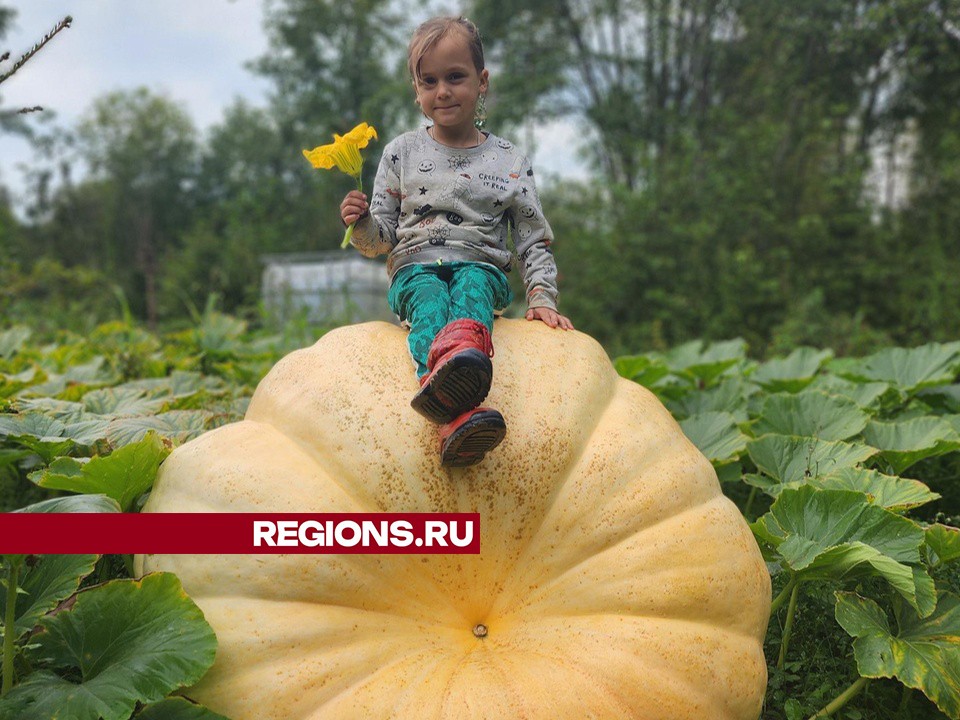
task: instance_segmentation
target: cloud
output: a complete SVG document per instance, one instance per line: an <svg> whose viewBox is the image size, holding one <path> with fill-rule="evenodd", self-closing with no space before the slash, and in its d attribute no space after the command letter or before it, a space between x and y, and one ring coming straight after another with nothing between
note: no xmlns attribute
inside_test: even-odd
<svg viewBox="0 0 960 720"><path fill-rule="evenodd" d="M19 4L13 27L1 44L12 51L13 60L27 50L68 13L73 17L72 27L62 32L14 76L0 87L3 109L40 105L55 114L58 124L71 126L89 109L94 99L108 92L145 86L184 106L200 130L220 121L224 110L237 95L246 98L255 106L264 106L270 84L247 70L244 65L267 51L267 40L262 28L262 0L47 0ZM535 128L536 153L534 159L539 173L581 177L586 174L574 151L579 134L572 122L557 122ZM28 144L15 136L0 134L0 181L11 187L15 195L22 190L17 164L30 162L32 153Z"/></svg>
<svg viewBox="0 0 960 720"><path fill-rule="evenodd" d="M265 95L268 84L245 69L243 64L266 51L266 39L261 30L261 0L202 0L168 0L146 3L123 0L89 0L80 3L54 0L19 8L14 29L5 42L17 55L28 48L64 15L73 14L73 26L61 33L1 89L4 107L38 103L55 111L66 123L74 120L86 110L94 98L110 91L143 85L186 104L198 126L205 127L219 120L223 108L238 93L260 103Z"/></svg>
<svg viewBox="0 0 960 720"><path fill-rule="evenodd" d="M585 136L577 121L570 119L550 121L537 128L535 136L535 150L533 154L532 161L539 174L545 176L557 175L566 179L583 181L588 178L587 168L581 157L581 149L585 142Z"/></svg>

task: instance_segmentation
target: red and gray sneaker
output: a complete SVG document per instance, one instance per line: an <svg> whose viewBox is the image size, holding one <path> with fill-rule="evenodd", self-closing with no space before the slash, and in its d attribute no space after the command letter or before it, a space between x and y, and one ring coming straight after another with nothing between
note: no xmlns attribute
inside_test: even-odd
<svg viewBox="0 0 960 720"><path fill-rule="evenodd" d="M484 324L469 318L454 321L448 324L437 333L428 352L427 365L430 372L421 379L421 388L410 403L418 413L437 423L448 423L463 413L476 407L484 400L489 391L492 380L492 364L490 360L494 353L490 333Z"/></svg>
<svg viewBox="0 0 960 720"><path fill-rule="evenodd" d="M496 447L504 438L506 430L505 420L498 411L488 408L476 408L462 414L451 422L440 427L440 452L442 465L450 467L463 467L472 465L481 461L486 453Z"/></svg>

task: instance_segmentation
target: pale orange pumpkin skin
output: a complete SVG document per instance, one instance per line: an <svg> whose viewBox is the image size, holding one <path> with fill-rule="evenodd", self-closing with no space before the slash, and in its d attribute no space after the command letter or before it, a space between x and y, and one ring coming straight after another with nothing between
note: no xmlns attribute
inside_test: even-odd
<svg viewBox="0 0 960 720"><path fill-rule="evenodd" d="M260 384L243 422L217 429L179 448L166 460L146 512L480 512L481 555L142 556L137 571L173 570L218 633L217 663L190 695L235 720L350 718L756 720L767 680L762 645L770 607L770 579L751 533L737 508L722 494L714 471L651 392L617 376L602 348L585 334L550 329L543 323L500 319L494 327L494 385L485 404L501 410L509 426L505 441L476 467L448 470L439 465L436 427L408 407L417 385L402 329L382 322L351 326L328 333L316 345L285 357ZM489 630L481 639L473 632L480 623Z"/></svg>

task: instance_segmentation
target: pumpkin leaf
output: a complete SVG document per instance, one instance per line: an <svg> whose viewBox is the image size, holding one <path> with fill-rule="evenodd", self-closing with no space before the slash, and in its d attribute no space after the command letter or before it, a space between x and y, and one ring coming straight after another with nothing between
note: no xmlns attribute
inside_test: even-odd
<svg viewBox="0 0 960 720"><path fill-rule="evenodd" d="M36 503L11 512L49 513L74 512L91 512L95 513L112 512L122 512L117 501L102 494L82 494L78 495L54 498Z"/></svg>
<svg viewBox="0 0 960 720"><path fill-rule="evenodd" d="M940 386L922 391L918 395L921 399L947 413L960 413L960 383L947 386Z"/></svg>
<svg viewBox="0 0 960 720"><path fill-rule="evenodd" d="M65 424L64 434L73 440L79 445L86 447L92 447L97 443L108 438L111 421L105 418L89 417L72 423Z"/></svg>
<svg viewBox="0 0 960 720"><path fill-rule="evenodd" d="M158 435L149 432L141 441L120 448L107 456L81 459L62 457L53 461L48 468L30 474L30 479L40 487L83 493L103 494L117 501L124 513L129 511L138 497L152 487L160 464L170 451Z"/></svg>
<svg viewBox="0 0 960 720"><path fill-rule="evenodd" d="M960 341L947 344L932 343L911 349L903 348L887 348L851 364L841 374L855 380L881 381L890 383L907 395L911 395L925 388L952 383L960 369Z"/></svg>
<svg viewBox="0 0 960 720"><path fill-rule="evenodd" d="M670 374L654 383L649 389L656 394L659 400L664 403L678 401L686 397L696 394L698 392L689 379L679 377L676 375Z"/></svg>
<svg viewBox="0 0 960 720"><path fill-rule="evenodd" d="M141 441L150 431L181 444L198 436L206 430L211 414L205 411L195 410L177 410L149 416L118 418L110 423L106 436L116 448Z"/></svg>
<svg viewBox="0 0 960 720"><path fill-rule="evenodd" d="M228 387L224 381L215 377L205 376L198 372L175 370L170 375L160 378L147 378L130 381L119 387L142 390L154 397L179 398L186 398L203 390L213 393L227 393Z"/></svg>
<svg viewBox="0 0 960 720"><path fill-rule="evenodd" d="M813 437L831 441L846 440L861 433L870 418L852 400L815 391L805 391L795 394L780 393L767 396L760 415L753 429L757 436L770 433L786 435Z"/></svg>
<svg viewBox="0 0 960 720"><path fill-rule="evenodd" d="M7 330L0 331L0 358L8 359L20 351L31 335L31 331L28 327L22 326L15 326Z"/></svg>
<svg viewBox="0 0 960 720"><path fill-rule="evenodd" d="M37 624L41 617L56 607L58 603L76 592L82 579L92 572L98 558L98 555L68 555L42 555L36 564L25 571L20 581L20 591L17 596L15 612L15 634L17 638L28 632ZM5 592L0 599L0 617L6 610Z"/></svg>
<svg viewBox="0 0 960 720"><path fill-rule="evenodd" d="M820 369L833 355L832 350L819 350L808 347L798 347L785 358L774 359L760 365L750 377L751 381L759 385L770 392L799 392L812 382L814 377Z"/></svg>
<svg viewBox="0 0 960 720"><path fill-rule="evenodd" d="M695 340L673 348L660 356L673 373L692 380L699 380L709 387L723 373L746 359L746 342L740 338L728 341L718 342L708 344L701 340Z"/></svg>
<svg viewBox="0 0 960 720"><path fill-rule="evenodd" d="M796 488L806 484L805 482L781 483L771 477L761 474L749 473L742 476L742 480L747 484L763 491L767 494L773 497L777 497L784 489L791 488Z"/></svg>
<svg viewBox="0 0 960 720"><path fill-rule="evenodd" d="M0 437L6 437L8 441L26 448L40 456L46 464L51 462L53 458L70 452L77 444L73 439L64 436L66 427L63 423L38 412L30 412L16 415L0 415Z"/></svg>
<svg viewBox="0 0 960 720"><path fill-rule="evenodd" d="M8 398L13 396L37 380L38 373L36 368L32 368L14 375L9 375L0 373L0 398Z"/></svg>
<svg viewBox="0 0 960 720"><path fill-rule="evenodd" d="M26 397L45 396L54 396L64 392L67 386L67 381L63 376L44 372L44 379L18 391L18 398L22 399Z"/></svg>
<svg viewBox="0 0 960 720"><path fill-rule="evenodd" d="M783 484L802 481L807 477L829 474L846 467L852 467L876 454L876 449L859 443L850 443L793 436L768 434L747 443L747 450L751 458L761 471Z"/></svg>
<svg viewBox="0 0 960 720"><path fill-rule="evenodd" d="M853 401L861 408L871 413L878 411L882 403L882 399L889 394L896 395L888 383L878 382L854 382L832 374L818 375L807 389L823 391L829 394L843 396Z"/></svg>
<svg viewBox="0 0 960 720"><path fill-rule="evenodd" d="M871 445L879 449L883 458L889 462L895 473L899 474L920 460L952 452L960 448L960 436L949 421L939 417L926 416L895 422L870 422L863 431L864 438Z"/></svg>
<svg viewBox="0 0 960 720"><path fill-rule="evenodd" d="M953 414L949 415L944 415L939 417L946 422L951 426L959 438L960 436L960 414Z"/></svg>
<svg viewBox="0 0 960 720"><path fill-rule="evenodd" d="M182 697L170 697L145 708L135 716L134 720L229 720L225 716L218 714L199 704L194 703Z"/></svg>
<svg viewBox="0 0 960 720"><path fill-rule="evenodd" d="M82 401L85 411L100 415L151 415L160 411L166 400L147 397L145 390L128 387L112 387L92 391L85 394Z"/></svg>
<svg viewBox="0 0 960 720"><path fill-rule="evenodd" d="M717 473L718 479L721 484L728 483L737 482L742 479L743 472L742 463L734 461L714 467Z"/></svg>
<svg viewBox="0 0 960 720"><path fill-rule="evenodd" d="M928 486L920 481L883 474L873 469L857 468L845 468L811 481L810 484L826 489L851 490L866 494L873 503L893 511L902 511L917 507L940 498L939 494L930 490Z"/></svg>
<svg viewBox="0 0 960 720"><path fill-rule="evenodd" d="M67 707L75 720L127 720L138 702L147 704L161 701L169 692L196 682L213 663L217 640L198 607L185 594L177 577L168 573L154 573L137 580L115 580L79 593L73 607L41 621L42 630L33 639L35 645L26 651L33 663L72 670L63 678L46 669L32 672L0 701L0 718L54 718Z"/></svg>
<svg viewBox="0 0 960 720"><path fill-rule="evenodd" d="M744 476L744 482L760 489L772 497L778 497L784 490L808 485L816 488L853 491L864 494L869 502L894 511L901 511L922 505L937 499L941 496L931 491L927 486L919 481L885 475L875 470L860 468L844 468L828 475L806 477L803 481L781 483L764 475L750 474Z"/></svg>
<svg viewBox="0 0 960 720"><path fill-rule="evenodd" d="M18 401L18 407L23 413L39 412L65 423L71 423L86 419L83 403L48 397L39 397L37 398L25 398Z"/></svg>
<svg viewBox="0 0 960 720"><path fill-rule="evenodd" d="M920 564L920 549L924 541L924 530L911 521L867 502L862 494L839 490L821 490L808 486L784 490L767 513L751 526L758 537L776 548L786 566L795 572L800 580L829 579L837 580L867 576L881 576L924 617L934 610L936 596L933 581Z"/></svg>
<svg viewBox="0 0 960 720"><path fill-rule="evenodd" d="M110 369L103 356L96 356L86 363L82 364L70 365L66 370L63 377L68 384L87 385L98 385L115 383L117 378Z"/></svg>
<svg viewBox="0 0 960 720"><path fill-rule="evenodd" d="M928 560L935 566L960 559L960 529L942 524L935 524L927 527L925 538L927 548Z"/></svg>
<svg viewBox="0 0 960 720"><path fill-rule="evenodd" d="M662 360L652 358L646 355L618 357L614 362L614 366L620 376L638 383L650 389L658 381L670 374L670 370Z"/></svg>
<svg viewBox="0 0 960 720"><path fill-rule="evenodd" d="M935 609L928 617L921 619L911 612L902 610L902 605L895 605L898 632L893 633L886 615L876 602L851 592L836 592L835 618L846 632L857 639L852 643L860 676L872 678L895 678L908 687L920 690L951 718L960 718L960 598L951 594L942 594Z"/></svg>
<svg viewBox="0 0 960 720"><path fill-rule="evenodd" d="M747 403L748 399L754 394L761 391L756 385L745 382L740 376L725 379L713 387L703 391L691 393L675 401L668 402L667 406L676 417L684 418L709 412L727 412L734 416L738 423L745 423L749 418Z"/></svg>
<svg viewBox="0 0 960 720"><path fill-rule="evenodd" d="M52 369L48 369L47 379L43 384L32 385L23 392L33 396L57 395L65 391L68 386L96 386L106 385L116 381L116 378L106 365L105 357L98 356L83 364L72 364L68 366L63 374L58 374Z"/></svg>
<svg viewBox="0 0 960 720"><path fill-rule="evenodd" d="M679 423L683 432L712 463L719 465L727 464L737 459L745 450L747 438L739 429L733 415L723 412L705 412L691 417Z"/></svg>

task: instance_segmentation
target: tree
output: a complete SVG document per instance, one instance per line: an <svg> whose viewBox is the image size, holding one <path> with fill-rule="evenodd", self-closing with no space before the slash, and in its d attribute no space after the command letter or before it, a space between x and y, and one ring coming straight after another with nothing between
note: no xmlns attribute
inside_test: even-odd
<svg viewBox="0 0 960 720"><path fill-rule="evenodd" d="M408 83L399 70L405 64L404 46L409 28L405 27L403 5L389 0L362 0L351 3L340 3L327 0L267 0L265 25L270 45L270 51L253 65L256 70L276 84L269 103L286 140L294 146L300 143L323 144L332 132L344 133L363 120L375 126L383 137L390 137L402 121L412 116L413 98Z"/></svg>
<svg viewBox="0 0 960 720"><path fill-rule="evenodd" d="M849 4L823 0L789 4L752 0L659 0L535 4L512 14L501 2L476 2L495 63L493 89L519 93L500 96L497 106L576 116L591 126L600 187L578 203L563 197L557 205L558 258L574 256L577 273L568 273L568 298L595 316L581 325L617 348L631 342L674 343L696 336L721 337L744 335L760 350L801 305L823 315L814 325L851 328L859 317L902 342L954 327L956 237L949 209L931 198L951 196L958 89L956 11L952 4L907 0L861 0ZM929 202L903 227L876 224L883 213L863 191L877 148L911 132L918 138L924 179L914 185ZM602 312L580 294L596 292L606 272L615 275L620 293L604 293L608 303ZM937 311L931 315L915 297L918 285ZM523 77L534 78L523 95Z"/></svg>
<svg viewBox="0 0 960 720"><path fill-rule="evenodd" d="M107 183L114 206L109 208L110 235L101 265L120 278L132 300L131 304L154 326L158 316L158 281L161 259L165 252L178 246L180 234L189 223L192 205L191 188L196 173L197 147L196 131L190 117L171 100L142 89L112 93L97 99L77 129L77 152L90 169L90 181Z"/></svg>
<svg viewBox="0 0 960 720"><path fill-rule="evenodd" d="M210 129L202 152L195 186L193 219L174 262L166 263L163 281L165 298L179 304L185 295L200 308L210 293L219 294L225 310L256 306L263 253L332 248L342 230L335 223L336 203L323 200L335 195L334 177L310 172L298 146L285 145L277 122L268 110L256 108L238 100L226 110L223 121Z"/></svg>
<svg viewBox="0 0 960 720"><path fill-rule="evenodd" d="M484 31L492 62L497 66L493 82L496 119L508 122L527 117L544 118L573 115L589 126L596 141L589 145L597 167L608 180L632 188L655 181L653 174L667 163L672 148L692 134L701 136L717 95L717 55L732 37L733 15L727 0L620 0L589 2L538 0L518 8L504 0L475 0L472 10Z"/></svg>

